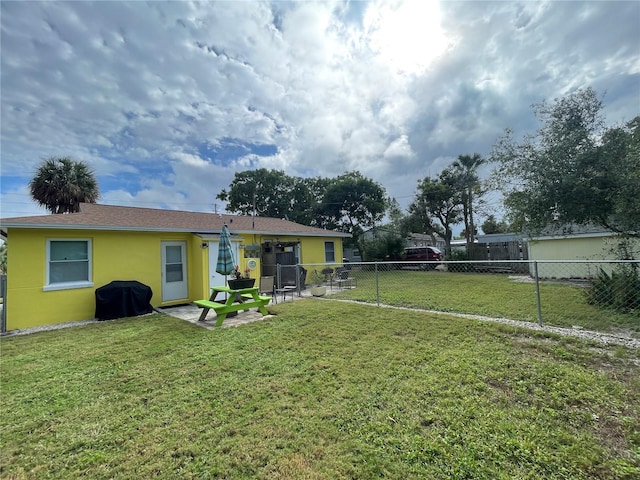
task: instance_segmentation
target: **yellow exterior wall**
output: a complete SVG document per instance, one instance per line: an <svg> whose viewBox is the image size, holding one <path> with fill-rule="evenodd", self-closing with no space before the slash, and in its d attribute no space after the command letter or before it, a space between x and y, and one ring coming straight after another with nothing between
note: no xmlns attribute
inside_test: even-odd
<svg viewBox="0 0 640 480"><path fill-rule="evenodd" d="M335 250L335 260L334 265L342 264L343 252L342 242L341 238L335 237L315 237L305 239L301 247L301 264L325 264L325 241L333 241Z"/></svg>
<svg viewBox="0 0 640 480"><path fill-rule="evenodd" d="M580 260L580 263L538 263L538 274L544 278L584 278L596 276L600 268L611 274L613 264L585 263L584 260L617 260L614 249L618 241L617 237L605 236L573 237L532 240L528 242L530 260ZM636 249L640 248L640 242L638 242Z"/></svg>
<svg viewBox="0 0 640 480"><path fill-rule="evenodd" d="M245 235L241 237L241 245L257 244L261 244L267 241L276 242L276 239L283 243L292 242L300 242L300 264L325 264L325 241L333 241L335 250L335 261L332 265L342 265L343 251L342 237L307 237L279 235L277 236L258 236L254 242L253 235ZM250 258L244 258L245 251L242 245L240 251L240 261L239 265L243 273ZM257 269L249 275L253 278L259 278L260 268L255 268ZM261 262L261 258L255 258L259 267Z"/></svg>
<svg viewBox="0 0 640 480"><path fill-rule="evenodd" d="M175 233L155 232L33 229L11 228L9 232L10 244L7 258L8 266L8 275L6 305L6 330L12 330L66 322L93 319L95 312L95 290L115 280L136 280L150 287L154 293L150 304L155 307L209 297L209 249L201 247L209 240L189 233ZM44 291L46 280L46 243L48 239L62 239L66 238L89 239L91 243L92 287ZM162 256L161 245L162 241L185 241L187 249L188 299L162 304ZM342 239L338 237L288 237L283 235L279 237L281 241L300 241L301 263L324 263L324 240L332 240L335 244L336 263L342 263ZM244 249L240 248L239 266L244 271L250 258L244 258ZM263 239L254 242L253 235L242 236L242 244L262 243ZM260 275L260 259L256 258L259 267L251 272L251 277L258 279ZM217 236L210 239L217 242Z"/></svg>
<svg viewBox="0 0 640 480"><path fill-rule="evenodd" d="M189 233L175 233L67 230L10 229L11 245L7 256L8 266L6 325L8 330L95 318L95 289L115 280L136 280L152 288L153 294L151 304L156 307L162 304L161 241L185 241L187 248L187 262L189 298L203 298L204 290L201 280L205 261L199 240ZM92 277L93 287L43 291L46 280L46 243L48 239L59 239L64 238L91 239Z"/></svg>
<svg viewBox="0 0 640 480"><path fill-rule="evenodd" d="M208 288L208 249L202 249L203 240L199 237L194 235L189 235L190 239L187 245L188 284L190 300L204 299L209 297Z"/></svg>

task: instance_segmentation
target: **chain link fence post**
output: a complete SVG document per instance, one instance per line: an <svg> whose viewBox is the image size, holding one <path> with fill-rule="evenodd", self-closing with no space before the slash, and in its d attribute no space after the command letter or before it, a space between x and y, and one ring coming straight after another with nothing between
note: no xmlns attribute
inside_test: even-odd
<svg viewBox="0 0 640 480"><path fill-rule="evenodd" d="M379 280L378 267L378 263L376 260L375 265L375 270L376 290L376 298L377 306L380 306L379 286Z"/></svg>
<svg viewBox="0 0 640 480"><path fill-rule="evenodd" d="M537 313L538 323L541 327L543 325L541 305L540 290L539 278L538 271L538 262L534 260L534 271L535 281L536 289L535 287L536 295Z"/></svg>
<svg viewBox="0 0 640 480"><path fill-rule="evenodd" d="M281 265L282 264L278 263L276 265L276 283L277 287L275 288L279 289L282 288L281 271Z"/></svg>

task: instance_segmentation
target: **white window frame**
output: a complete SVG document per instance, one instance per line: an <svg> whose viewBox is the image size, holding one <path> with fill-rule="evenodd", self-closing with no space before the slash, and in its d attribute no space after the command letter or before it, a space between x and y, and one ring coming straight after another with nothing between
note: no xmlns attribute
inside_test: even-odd
<svg viewBox="0 0 640 480"><path fill-rule="evenodd" d="M52 238L46 240L45 286L43 287L43 291L50 291L72 289L93 287L94 285L92 279L92 241L88 238ZM87 243L88 278L86 280L71 282L63 282L51 283L50 278L51 252L51 242L70 242L72 241L78 242L81 241Z"/></svg>
<svg viewBox="0 0 640 480"><path fill-rule="evenodd" d="M325 241L324 243L325 257L325 263L335 263L336 254L335 247L335 242L333 241ZM332 253L333 259L329 259L328 253ZM330 244L333 248L334 249L330 250L327 248Z"/></svg>

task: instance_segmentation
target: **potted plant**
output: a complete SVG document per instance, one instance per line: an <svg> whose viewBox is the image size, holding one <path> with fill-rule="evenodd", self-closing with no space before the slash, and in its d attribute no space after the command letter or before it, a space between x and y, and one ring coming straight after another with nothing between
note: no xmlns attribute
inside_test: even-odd
<svg viewBox="0 0 640 480"><path fill-rule="evenodd" d="M324 279L324 275L316 270L315 269L311 275L312 285L310 291L313 296L322 296L326 294L326 287L323 283Z"/></svg>
<svg viewBox="0 0 640 480"><path fill-rule="evenodd" d="M227 282L230 289L236 290L253 287L255 283L255 279L249 276L250 272L249 268L245 269L244 276L241 272L238 265L236 265L234 270L231 275L231 278Z"/></svg>

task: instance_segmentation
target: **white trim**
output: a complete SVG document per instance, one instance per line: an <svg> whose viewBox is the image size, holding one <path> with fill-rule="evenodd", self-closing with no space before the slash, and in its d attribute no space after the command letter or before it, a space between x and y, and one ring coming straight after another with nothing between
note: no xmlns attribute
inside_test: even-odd
<svg viewBox="0 0 640 480"><path fill-rule="evenodd" d="M82 282L76 282L58 283L47 285L43 287L43 291L50 291L63 290L85 288L92 288L94 285L94 283L90 281L84 281Z"/></svg>
<svg viewBox="0 0 640 480"><path fill-rule="evenodd" d="M187 254L188 245L187 241L181 240L161 240L161 293L162 303L187 299L189 294L188 269L188 261ZM180 247L180 251L181 257L180 264L182 268L182 281L168 282L166 276L166 268L168 264L166 256L167 252L167 247Z"/></svg>

